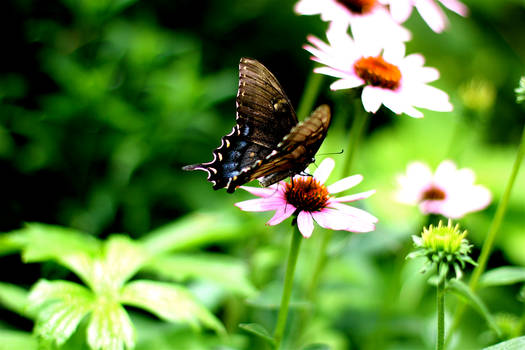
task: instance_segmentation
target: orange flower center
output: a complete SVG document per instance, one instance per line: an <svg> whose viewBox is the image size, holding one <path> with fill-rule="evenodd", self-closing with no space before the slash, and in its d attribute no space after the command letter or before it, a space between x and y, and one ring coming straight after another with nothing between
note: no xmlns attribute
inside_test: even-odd
<svg viewBox="0 0 525 350"><path fill-rule="evenodd" d="M310 212L319 211L325 207L329 197L329 193L326 187L312 177L302 177L300 178L292 179L290 183L286 183L285 194L286 201L291 204L300 211L306 211Z"/></svg>
<svg viewBox="0 0 525 350"><path fill-rule="evenodd" d="M365 14L371 11L375 5L376 4L376 0L335 0L339 3L344 6L350 11L354 13L361 14Z"/></svg>
<svg viewBox="0 0 525 350"><path fill-rule="evenodd" d="M426 190L423 194L422 196L422 200L443 200L447 197L446 196L445 192L441 189L435 186L432 186Z"/></svg>
<svg viewBox="0 0 525 350"><path fill-rule="evenodd" d="M385 61L380 55L376 57L362 57L354 63L354 69L357 75L371 85L393 90L399 87L401 77L401 73L398 67Z"/></svg>

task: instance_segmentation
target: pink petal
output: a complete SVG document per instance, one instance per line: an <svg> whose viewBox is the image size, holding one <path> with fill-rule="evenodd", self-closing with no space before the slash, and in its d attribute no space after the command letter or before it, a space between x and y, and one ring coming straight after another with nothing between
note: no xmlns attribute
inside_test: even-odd
<svg viewBox="0 0 525 350"><path fill-rule="evenodd" d="M377 223L378 219L374 216L364 210L347 205L340 203L333 203L332 202L331 207L351 216L358 220L365 222L373 223Z"/></svg>
<svg viewBox="0 0 525 350"><path fill-rule="evenodd" d="M324 184L332 171L335 165L335 161L331 158L325 158L321 163L318 168L314 171L313 176L316 179L322 184Z"/></svg>
<svg viewBox="0 0 525 350"><path fill-rule="evenodd" d="M275 214L267 223L267 225L276 225L280 223L289 217L295 212L296 208L290 204L285 204L277 209Z"/></svg>
<svg viewBox="0 0 525 350"><path fill-rule="evenodd" d="M354 175L342 179L336 182L331 185L327 186L328 191L332 194L334 193L338 193L353 187L360 183L363 179L363 175Z"/></svg>
<svg viewBox="0 0 525 350"><path fill-rule="evenodd" d="M337 90L341 90L354 88L363 85L364 83L362 80L356 77L343 77L345 78L336 81L330 85L330 89L335 91Z"/></svg>
<svg viewBox="0 0 525 350"><path fill-rule="evenodd" d="M269 197L273 195L277 195L278 188L276 184L266 188L256 187L242 186L238 187L254 195L261 197Z"/></svg>
<svg viewBox="0 0 525 350"><path fill-rule="evenodd" d="M356 220L351 216L335 209L326 208L321 211L317 212L312 212L312 215L315 220L320 226L328 229L337 230L345 230L355 232L369 232L375 230L375 225L369 223Z"/></svg>
<svg viewBox="0 0 525 350"><path fill-rule="evenodd" d="M336 203L351 202L367 198L374 194L377 190L372 190L352 195L349 195L337 198L331 198L331 202Z"/></svg>
<svg viewBox="0 0 525 350"><path fill-rule="evenodd" d="M244 211L258 212L275 210L282 207L286 204L285 200L281 198L258 198L235 203L234 205Z"/></svg>
<svg viewBox="0 0 525 350"><path fill-rule="evenodd" d="M313 219L310 213L305 211L302 211L298 214L297 219L297 224L300 231L303 236L303 237L308 238L310 237L313 231L314 227L313 223Z"/></svg>
<svg viewBox="0 0 525 350"><path fill-rule="evenodd" d="M456 0L440 0L441 3L450 10L464 17L469 14L468 13L468 7L466 6L462 3Z"/></svg>

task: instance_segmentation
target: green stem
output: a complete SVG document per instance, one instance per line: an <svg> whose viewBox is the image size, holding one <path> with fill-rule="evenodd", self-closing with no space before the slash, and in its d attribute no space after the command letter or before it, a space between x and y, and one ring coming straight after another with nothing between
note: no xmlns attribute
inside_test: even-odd
<svg viewBox="0 0 525 350"><path fill-rule="evenodd" d="M317 289L322 271L326 262L327 258L327 251L328 245L333 235L333 230L325 230L322 238L321 245L319 249L319 253L317 259L317 263L315 266L313 274L309 284L307 288L306 294L307 300L311 301L315 299Z"/></svg>
<svg viewBox="0 0 525 350"><path fill-rule="evenodd" d="M437 339L436 350L444 350L445 330L445 315L444 311L445 295L445 289L444 291L445 283L445 278L443 277L438 281L437 288ZM438 276L440 275L438 270Z"/></svg>
<svg viewBox="0 0 525 350"><path fill-rule="evenodd" d="M293 283L293 279L299 250L302 240L302 236L295 221L294 223L294 229L292 235L291 244L288 259L285 277L284 286L281 302L276 325L274 333L275 345L276 350L280 349L280 345L282 340L285 329Z"/></svg>
<svg viewBox="0 0 525 350"><path fill-rule="evenodd" d="M345 164L344 162L342 175L343 177L348 176L356 154L357 152L358 146L365 129L368 119L368 114L363 109L360 99L356 99L354 111L354 118L349 137L348 144L346 151Z"/></svg>
<svg viewBox="0 0 525 350"><path fill-rule="evenodd" d="M324 76L320 74L314 73L313 69L306 82L306 86L298 106L297 115L299 120L301 121L305 119L309 113L313 110L313 106L316 100L320 90Z"/></svg>
<svg viewBox="0 0 525 350"><path fill-rule="evenodd" d="M477 262L478 264L474 270L469 283L470 288L475 292L480 277L485 270L486 266L496 238L502 223L508 204L511 192L516 178L521 165L521 162L525 153L525 126L522 132L522 136L518 147L518 151L513 166L511 174L508 181L503 195L499 203L494 217L485 240L482 247L480 255ZM458 306L452 326L450 334L455 330L458 325L465 310L465 304L463 303Z"/></svg>

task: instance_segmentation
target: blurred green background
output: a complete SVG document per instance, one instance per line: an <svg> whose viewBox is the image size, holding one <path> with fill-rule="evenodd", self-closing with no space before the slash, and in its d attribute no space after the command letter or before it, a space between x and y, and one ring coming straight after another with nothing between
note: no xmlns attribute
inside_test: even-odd
<svg viewBox="0 0 525 350"><path fill-rule="evenodd" d="M213 150L234 124L239 59L244 56L258 59L276 75L294 104L298 104L313 66L302 46L310 33L322 38L327 25L316 16L299 16L293 13L294 1L270 0L177 1L157 0L5 0L0 3L0 23L4 46L0 59L0 172L1 176L0 231L19 229L25 222L35 221L75 228L103 238L113 232L124 232L135 238L196 210L232 213L248 223L251 235L237 243L211 245L205 250L222 251L244 258L251 266L256 287L267 287L285 257L279 248L287 239L288 225L272 228L263 225L270 215L240 213L232 204L250 197L245 193L226 194L224 190L213 191L203 172L182 172L181 166L211 160ZM414 33L406 52L424 54L428 66L436 67L442 75L433 85L447 91L455 108L450 114L425 111L425 119L417 120L382 109L370 118L367 132L357 153L353 172L364 174L365 180L355 191L377 188L377 193L363 205L381 220L375 232L354 237L347 245L344 234L337 234L335 242L343 246L341 255L327 269L327 290L321 306L330 317L331 328L344 335L341 348L354 344L355 348L388 348L370 341L380 333L390 349L424 348L425 335L413 336L430 331L419 324L420 318L432 321L432 295L421 282L411 284L416 268L397 285L391 285L394 261L403 259L403 249L411 234L417 234L424 220L415 208L403 207L393 201L396 178L411 160L425 161L435 168L443 159L451 158L461 167L470 167L477 173L477 183L488 186L495 199L487 210L469 215L460 223L469 230L477 254L509 175L525 118L525 110L515 103L514 89L525 70L525 1L464 0L472 13L465 19L447 11L451 26L442 35L432 32L415 11L406 25ZM525 175L520 171L490 267L508 264L525 265ZM350 94L329 91L330 78L325 77L317 103L330 103L335 117L320 154L345 150L352 117ZM2 266L13 267L0 270L0 280L29 287L39 277L55 273L43 267L21 265L19 257L2 257ZM515 299L516 290L488 290L484 296L493 309L508 313L522 306ZM475 344L487 343L491 336L480 336L485 327L476 314L468 314L480 324L467 327ZM315 251L318 229L304 247L300 276L308 276L308 252ZM1 316L22 328L30 329L30 325L8 313ZM414 294L430 293L422 309L414 303ZM387 305L400 292L399 310L391 311ZM340 165L344 156L331 155ZM322 331L336 340L340 336Z"/></svg>

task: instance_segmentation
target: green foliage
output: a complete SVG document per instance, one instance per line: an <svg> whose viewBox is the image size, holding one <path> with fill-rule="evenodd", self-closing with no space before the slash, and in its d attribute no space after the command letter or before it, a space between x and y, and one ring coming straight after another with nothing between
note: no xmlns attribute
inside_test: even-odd
<svg viewBox="0 0 525 350"><path fill-rule="evenodd" d="M483 350L517 350L522 349L525 345L525 336L520 337L505 341L492 346L483 348Z"/></svg>

